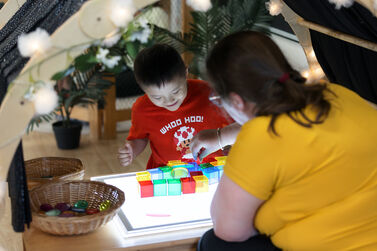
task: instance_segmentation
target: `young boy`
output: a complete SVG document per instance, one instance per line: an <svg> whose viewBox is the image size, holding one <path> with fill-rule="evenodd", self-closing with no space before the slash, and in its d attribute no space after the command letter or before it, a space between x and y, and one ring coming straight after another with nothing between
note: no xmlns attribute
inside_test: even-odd
<svg viewBox="0 0 377 251"><path fill-rule="evenodd" d="M230 118L225 118L224 113L209 101L210 88L204 81L187 79L187 71L185 65L178 52L170 46L159 44L143 50L139 53L134 64L134 73L138 83L146 94L138 99L132 107L132 124L125 146L119 149L118 157L122 166L128 166L145 148L149 141L152 152L146 169L156 168L165 165L170 160L180 160L193 161L193 157L189 147L190 142L193 136L203 129L221 128L232 122ZM221 153L217 152L208 156L204 161L208 161Z"/></svg>

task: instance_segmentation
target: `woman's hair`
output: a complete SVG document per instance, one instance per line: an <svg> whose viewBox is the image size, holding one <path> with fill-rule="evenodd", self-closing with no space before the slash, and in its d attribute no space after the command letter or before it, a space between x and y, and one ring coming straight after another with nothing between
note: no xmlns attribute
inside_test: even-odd
<svg viewBox="0 0 377 251"><path fill-rule="evenodd" d="M274 125L278 116L285 113L298 124L305 127L310 127L314 124L322 123L327 117L330 110L331 105L325 98L324 91L331 92L325 84L305 84L306 79L291 67L276 44L267 36L261 33L250 31L243 31L227 36L216 44L207 59L206 65L207 69L207 73L212 85L217 93L223 98L227 98L229 93L233 92L239 95L245 100L256 104L255 108L256 116L272 116L268 129L277 135ZM317 113L314 119L307 117L303 110L308 105L313 107Z"/></svg>
<svg viewBox="0 0 377 251"><path fill-rule="evenodd" d="M186 68L184 63L179 53L172 47L168 45L164 44L156 44L151 47L142 50L137 56L134 63L134 71L135 77L139 85L150 86L156 86L160 87L166 83L172 81L178 77L186 79Z"/></svg>

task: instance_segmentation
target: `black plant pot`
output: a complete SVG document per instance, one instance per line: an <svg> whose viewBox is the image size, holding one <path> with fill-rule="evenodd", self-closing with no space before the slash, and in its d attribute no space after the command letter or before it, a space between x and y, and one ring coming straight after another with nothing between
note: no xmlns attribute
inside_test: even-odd
<svg viewBox="0 0 377 251"><path fill-rule="evenodd" d="M64 127L62 121L59 121L52 124L58 148L63 149L74 149L79 147L80 142L80 138L82 126L83 125L79 122L75 121L71 121L69 127Z"/></svg>

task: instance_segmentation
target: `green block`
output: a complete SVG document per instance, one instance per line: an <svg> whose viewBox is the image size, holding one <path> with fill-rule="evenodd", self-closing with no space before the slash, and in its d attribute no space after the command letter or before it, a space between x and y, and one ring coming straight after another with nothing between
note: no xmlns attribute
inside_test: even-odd
<svg viewBox="0 0 377 251"><path fill-rule="evenodd" d="M189 173L187 168L181 167L175 167L177 168L173 168L173 169L171 173L172 173L172 177L175 179L183 178L184 177L188 177L188 173Z"/></svg>
<svg viewBox="0 0 377 251"><path fill-rule="evenodd" d="M213 167L213 165L209 163L202 163L204 164L200 164L200 167L203 169L211 167Z"/></svg>
<svg viewBox="0 0 377 251"><path fill-rule="evenodd" d="M166 180L168 181L168 193L169 197L171 195L181 195L181 183L180 179L170 179Z"/></svg>
<svg viewBox="0 0 377 251"><path fill-rule="evenodd" d="M163 179L171 179L173 178L172 173L172 167L168 166L163 166L165 167L159 167L160 169L163 173Z"/></svg>
<svg viewBox="0 0 377 251"><path fill-rule="evenodd" d="M153 180L154 192L154 196L166 196L167 194L167 187L166 180L164 179L159 179L157 180Z"/></svg>

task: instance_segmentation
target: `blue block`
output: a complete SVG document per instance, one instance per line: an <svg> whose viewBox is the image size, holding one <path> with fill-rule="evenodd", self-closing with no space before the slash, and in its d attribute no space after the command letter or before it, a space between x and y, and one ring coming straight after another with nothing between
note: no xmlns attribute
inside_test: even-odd
<svg viewBox="0 0 377 251"><path fill-rule="evenodd" d="M151 180L156 180L161 179L163 178L163 174L162 170L161 170L158 168L153 168L155 169L150 169L146 170L151 174Z"/></svg>
<svg viewBox="0 0 377 251"><path fill-rule="evenodd" d="M220 166L216 166L219 170L219 179L220 179L224 171L223 168L225 167L222 165Z"/></svg>
<svg viewBox="0 0 377 251"><path fill-rule="evenodd" d="M209 184L211 184L218 183L220 178L219 169L216 167L207 167L209 168L202 169L203 175L204 175L208 178Z"/></svg>

